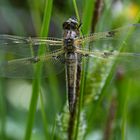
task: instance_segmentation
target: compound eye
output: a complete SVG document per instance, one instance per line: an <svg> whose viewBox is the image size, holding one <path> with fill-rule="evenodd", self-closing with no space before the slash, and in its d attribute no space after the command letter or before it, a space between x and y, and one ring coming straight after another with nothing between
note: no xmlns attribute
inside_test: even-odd
<svg viewBox="0 0 140 140"><path fill-rule="evenodd" d="M64 22L63 25L63 29L70 29L70 25L69 22Z"/></svg>

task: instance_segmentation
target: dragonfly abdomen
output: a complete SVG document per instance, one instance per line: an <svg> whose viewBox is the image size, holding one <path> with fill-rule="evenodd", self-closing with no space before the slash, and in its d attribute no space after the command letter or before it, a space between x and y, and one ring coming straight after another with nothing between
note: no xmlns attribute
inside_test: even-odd
<svg viewBox="0 0 140 140"><path fill-rule="evenodd" d="M67 83L66 81L67 85L68 99L69 104L69 108L70 112L73 112L75 106L76 100L76 89L77 73L77 69L78 63L77 54L75 53L66 53L65 58L66 56L66 77Z"/></svg>

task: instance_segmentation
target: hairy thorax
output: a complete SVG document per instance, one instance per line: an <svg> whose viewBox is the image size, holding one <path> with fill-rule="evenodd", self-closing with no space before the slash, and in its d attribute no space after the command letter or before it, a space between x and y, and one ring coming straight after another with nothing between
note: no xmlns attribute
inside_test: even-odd
<svg viewBox="0 0 140 140"><path fill-rule="evenodd" d="M64 48L66 52L75 52L76 48L75 43L74 45L74 40L77 36L77 35L76 31L69 30L65 30L64 33Z"/></svg>

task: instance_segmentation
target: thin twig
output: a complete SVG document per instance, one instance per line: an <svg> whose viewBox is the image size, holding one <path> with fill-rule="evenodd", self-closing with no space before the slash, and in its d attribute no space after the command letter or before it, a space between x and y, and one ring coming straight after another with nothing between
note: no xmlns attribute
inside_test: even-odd
<svg viewBox="0 0 140 140"><path fill-rule="evenodd" d="M113 97L110 105L108 116L105 128L103 140L109 140L112 132L112 127L116 112L116 107L117 107L116 103L116 99L117 98Z"/></svg>
<svg viewBox="0 0 140 140"><path fill-rule="evenodd" d="M95 28L101 14L101 13L103 6L103 0L96 0L95 2L94 15L93 13L92 23L92 27L91 31L94 32L95 32Z"/></svg>

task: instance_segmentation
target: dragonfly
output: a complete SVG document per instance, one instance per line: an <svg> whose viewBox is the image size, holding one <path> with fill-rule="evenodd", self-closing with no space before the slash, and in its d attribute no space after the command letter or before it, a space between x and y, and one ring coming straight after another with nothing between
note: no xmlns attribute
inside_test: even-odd
<svg viewBox="0 0 140 140"><path fill-rule="evenodd" d="M68 98L69 112L73 112L75 108L77 94L80 83L80 75L82 68L82 59L92 57L92 58L107 59L116 56L116 57L123 56L130 56L134 57L139 54L133 53L121 53L112 49L108 50L102 49L104 50L98 50L94 44L97 42L101 42L105 40L109 41L116 40L121 37L123 33L127 33L131 29L139 28L140 24L132 24L109 31L104 32L100 32L87 35L80 35L81 25L76 18L72 17L63 23L62 28L63 26L63 38L39 37L23 37L11 35L0 35L0 77L17 78L34 78L34 66L39 63L43 63L42 73L41 77L45 77L51 73L50 69L51 64L55 65L55 72L58 73L61 69L61 68L65 69L66 83ZM38 54L40 47L45 47L45 52L42 56ZM87 46L90 45L90 49L83 46ZM91 46L90 43L94 43Z"/></svg>

